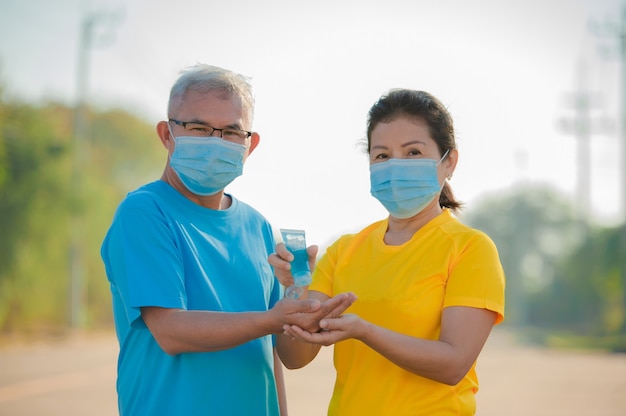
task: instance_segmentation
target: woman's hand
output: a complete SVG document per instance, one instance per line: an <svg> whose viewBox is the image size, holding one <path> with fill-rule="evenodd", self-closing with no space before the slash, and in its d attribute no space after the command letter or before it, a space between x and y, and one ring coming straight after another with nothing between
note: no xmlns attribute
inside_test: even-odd
<svg viewBox="0 0 626 416"><path fill-rule="evenodd" d="M316 300L297 300L285 298L278 302L272 310L279 316L279 320L284 323L283 328L288 328L294 326L306 331L315 332L320 330L320 321L334 318L340 316L356 300L356 296L349 292L340 294L322 301Z"/></svg>
<svg viewBox="0 0 626 416"><path fill-rule="evenodd" d="M269 263L273 268L275 275L283 286L288 287L294 284L293 277L291 273L291 263L294 259L293 254L286 248L285 244L281 242L276 245L276 252L271 254L268 258ZM309 259L309 265L311 272L314 270L317 254L319 249L317 245L312 245L307 248L307 252Z"/></svg>
<svg viewBox="0 0 626 416"><path fill-rule="evenodd" d="M310 332L296 325L286 325L284 328L284 334L297 340L305 342L327 346L346 339L352 338L359 339L367 329L367 323L358 316L354 314L347 314L333 318L325 318L320 321L319 325L321 330L317 332Z"/></svg>

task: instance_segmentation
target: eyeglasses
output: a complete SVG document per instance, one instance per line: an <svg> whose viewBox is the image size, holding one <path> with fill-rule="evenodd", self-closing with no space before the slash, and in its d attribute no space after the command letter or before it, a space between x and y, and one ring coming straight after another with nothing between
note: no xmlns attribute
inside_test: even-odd
<svg viewBox="0 0 626 416"><path fill-rule="evenodd" d="M215 128L205 123L193 121L194 122L185 122L173 119L167 120L183 127L186 131L198 136L204 137L215 136L216 131L220 136L216 136L231 141L243 141L252 135L252 132L233 128L225 128L223 129Z"/></svg>

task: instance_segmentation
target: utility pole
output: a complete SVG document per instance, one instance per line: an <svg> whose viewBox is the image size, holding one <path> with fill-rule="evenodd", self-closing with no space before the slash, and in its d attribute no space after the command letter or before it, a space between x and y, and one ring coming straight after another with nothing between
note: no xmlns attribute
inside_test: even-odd
<svg viewBox="0 0 626 416"><path fill-rule="evenodd" d="M578 67L575 91L569 98L575 113L572 118L561 118L561 126L563 130L574 135L577 142L577 198L581 225L585 225L592 215L591 192L591 157L592 153L591 144L592 132L605 130L609 120L603 119L592 119L592 112L598 101L598 96L593 94L589 89L588 85L587 66L582 59Z"/></svg>
<svg viewBox="0 0 626 416"><path fill-rule="evenodd" d="M619 188L621 196L622 212L622 220L626 225L626 1L622 3L621 20L618 22L612 21L606 22L603 28L594 27L597 34L610 36L616 38L618 43L618 54L620 62L620 79L621 89L618 91L620 104L621 148L621 160L622 182Z"/></svg>
<svg viewBox="0 0 626 416"><path fill-rule="evenodd" d="M619 22L606 22L604 29L604 34L615 37L619 47L618 54L620 62L620 80L621 88L619 92L620 110L621 142L622 146L621 151L621 159L622 181L620 188L622 208L622 220L626 226L626 1L622 2L621 19Z"/></svg>
<svg viewBox="0 0 626 416"><path fill-rule="evenodd" d="M622 228L621 243L622 251L620 254L621 262L621 273L623 292L623 310L626 311L626 2L622 6L622 12L620 25L618 33L620 44L621 80L621 128L622 150L622 182L621 186L622 198ZM626 316L623 316L622 330L626 333Z"/></svg>
<svg viewBox="0 0 626 416"><path fill-rule="evenodd" d="M621 241L619 245L622 248L617 261L619 265L623 290L623 300L624 310L626 310L626 1L622 1L621 20L618 22L613 21L605 23L603 33L617 38L619 49L620 69L621 69L620 78L621 89L618 91L620 104L620 123L621 129L620 133L621 149L621 183L619 187L619 191L621 196L622 212L622 224ZM622 330L626 332L626 318L625 316L622 325Z"/></svg>
<svg viewBox="0 0 626 416"><path fill-rule="evenodd" d="M592 102L592 98L587 87L587 75L585 63L581 60L578 70L575 92L571 94L571 100L575 113L573 118L561 120L561 126L567 132L573 134L577 142L577 197L579 205L580 214L582 215L581 222L585 222L589 217L591 213L591 183L590 179L591 171L591 145L590 145L592 126L591 116Z"/></svg>
<svg viewBox="0 0 626 416"><path fill-rule="evenodd" d="M86 267L87 263L85 254L87 245L85 229L84 190L84 170L87 165L88 153L88 148L85 143L87 139L87 95L90 55L90 51L96 44L98 37L96 31L106 18L111 23L110 15L99 13L92 13L84 16L81 21L77 62L76 85L76 100L74 112L73 135L72 143L73 149L72 186L72 211L70 245L69 319L69 323L72 328L80 328L86 323L85 304L87 285Z"/></svg>

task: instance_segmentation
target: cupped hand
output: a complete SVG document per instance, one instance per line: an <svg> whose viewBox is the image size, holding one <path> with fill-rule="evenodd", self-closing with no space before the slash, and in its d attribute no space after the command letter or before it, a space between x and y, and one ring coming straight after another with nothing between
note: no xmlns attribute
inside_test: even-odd
<svg viewBox="0 0 626 416"><path fill-rule="evenodd" d="M333 318L325 318L320 321L320 331L311 332L297 325L289 325L284 327L284 334L293 338L299 341L328 346L347 339L354 338L359 339L365 327L365 322L358 316L354 314L347 314Z"/></svg>
<svg viewBox="0 0 626 416"><path fill-rule="evenodd" d="M296 326L307 331L315 332L320 329L320 321L323 319L331 319L339 316L356 300L356 296L352 293L342 293L326 300L322 302L315 300L300 300L285 298L278 302L272 310L280 314L280 319L285 327Z"/></svg>

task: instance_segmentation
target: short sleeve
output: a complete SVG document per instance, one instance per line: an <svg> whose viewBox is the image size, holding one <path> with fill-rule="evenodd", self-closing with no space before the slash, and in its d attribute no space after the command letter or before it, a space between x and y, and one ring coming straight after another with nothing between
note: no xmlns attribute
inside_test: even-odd
<svg viewBox="0 0 626 416"><path fill-rule="evenodd" d="M308 290L314 290L322 293L330 297L334 297L334 278L335 272L339 258L342 253L345 255L345 251L350 241L354 240L354 235L348 234L341 237L325 250L326 251L316 265L315 269L312 276L312 282Z"/></svg>
<svg viewBox="0 0 626 416"><path fill-rule="evenodd" d="M106 267L111 271L110 276L115 276L115 281L111 282L119 293L129 322L133 326L143 326L143 321L139 321L141 307L154 306L169 308L186 308L186 295L184 283L182 262L176 248L177 244L166 220L157 209L151 209L152 204L144 199L141 204L127 200L119 208L106 240L106 256L104 255Z"/></svg>
<svg viewBox="0 0 626 416"><path fill-rule="evenodd" d="M481 232L476 231L471 237L464 241L463 245L458 248L457 258L451 263L443 307L456 306L465 306L485 309L497 312L496 324L502 322L504 318L505 294L505 277L496 246L488 236Z"/></svg>

